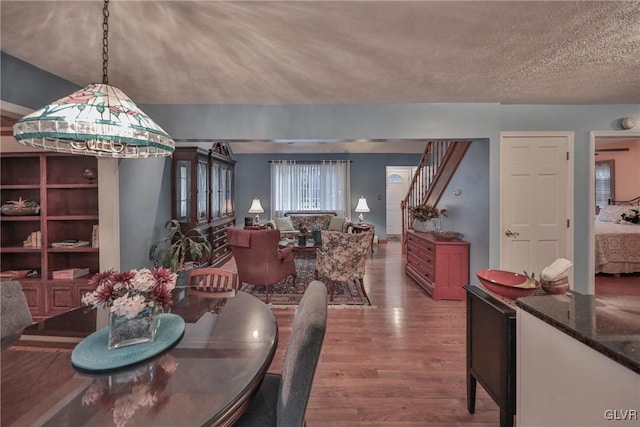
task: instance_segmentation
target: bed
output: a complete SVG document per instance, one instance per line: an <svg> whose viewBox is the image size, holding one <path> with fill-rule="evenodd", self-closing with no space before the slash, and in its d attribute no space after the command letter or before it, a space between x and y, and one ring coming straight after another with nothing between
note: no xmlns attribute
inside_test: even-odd
<svg viewBox="0 0 640 427"><path fill-rule="evenodd" d="M621 220L622 215L632 209L640 209L640 197L627 201L611 201L609 205L601 208L595 222L595 272L613 274L640 272L640 225Z"/></svg>

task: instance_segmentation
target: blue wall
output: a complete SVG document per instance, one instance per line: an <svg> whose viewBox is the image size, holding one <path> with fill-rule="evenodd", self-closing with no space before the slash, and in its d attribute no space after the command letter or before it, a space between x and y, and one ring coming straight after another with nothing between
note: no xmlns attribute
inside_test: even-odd
<svg viewBox="0 0 640 427"><path fill-rule="evenodd" d="M376 233L381 239L385 238L386 221L385 219L386 209L384 196L386 192L385 172L385 166L414 166L418 164L421 156L417 154L319 154L310 155L304 154L291 155L250 154L234 155L236 162L236 184L235 188L236 212L238 224L242 224L244 216L252 216L247 213L253 197L258 196L265 211L260 217L269 219L270 205L270 167L269 160L295 160L302 161L333 160L338 159L351 161L351 201L350 214L351 218L356 218L358 214L354 212L358 199L361 195L365 197L372 212L365 214L366 222L374 224L376 228ZM379 194L383 196L383 200L376 200Z"/></svg>
<svg viewBox="0 0 640 427"><path fill-rule="evenodd" d="M346 139L370 138L381 139L470 139L488 141L488 176L483 174L487 163L486 152L474 152L482 147L475 142L465 158L464 172L456 176L449 188L463 187L463 196L454 200L442 199L442 206L464 204L468 209L457 209L451 225L473 239L472 272L480 265L498 267L500 258L499 200L500 194L499 181L500 131L543 131L558 130L575 132L574 187L575 232L574 239L575 289L587 293L589 253L588 248L588 233L592 208L589 204L590 180L590 155L589 132L619 130L617 119L630 116L640 123L640 105L512 105L459 103L455 104L319 105L142 105L143 109L176 139ZM150 243L159 237L163 224L170 212L167 160L121 161L120 195L121 216L122 268L142 262ZM1 60L2 86L0 94L2 100L35 109L70 92L69 83L3 53ZM361 191L369 198L369 191L375 197L384 187L384 167L393 156L372 156L371 180L360 175L353 182L352 198L356 199ZM240 218L254 192L251 186L262 179L239 165L237 211ZM373 212L367 217L382 228L382 217ZM465 191L477 182L481 191ZM382 158L374 167L373 159ZM488 181L488 199L484 187Z"/></svg>

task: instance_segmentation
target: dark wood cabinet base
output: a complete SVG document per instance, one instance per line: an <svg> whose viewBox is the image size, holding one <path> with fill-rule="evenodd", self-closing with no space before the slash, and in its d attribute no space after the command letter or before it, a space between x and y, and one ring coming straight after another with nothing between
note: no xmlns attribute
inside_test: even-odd
<svg viewBox="0 0 640 427"><path fill-rule="evenodd" d="M515 307L511 307L494 298L476 286L465 286L467 297L467 406L469 413L475 413L476 388L478 382L484 388L500 409L500 427L513 427L516 410L516 316Z"/></svg>

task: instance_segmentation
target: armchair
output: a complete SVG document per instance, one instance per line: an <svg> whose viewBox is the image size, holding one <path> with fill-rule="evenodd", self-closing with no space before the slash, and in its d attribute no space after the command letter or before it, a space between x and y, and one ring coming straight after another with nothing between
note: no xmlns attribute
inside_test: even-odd
<svg viewBox="0 0 640 427"><path fill-rule="evenodd" d="M368 298L364 286L363 278L365 270L365 264L370 251L373 238L373 230L369 230L365 232L353 234L334 231L322 231L322 249L317 251L315 277L316 279L321 278L329 281L331 285L330 294L330 300L333 301L336 282L344 282L354 280L358 281L364 296Z"/></svg>
<svg viewBox="0 0 640 427"><path fill-rule="evenodd" d="M236 263L239 283L246 283L265 286L265 297L267 304L269 300L269 286L291 276L295 279L297 275L292 248L279 249L280 234L279 230L245 230L230 226L228 230L228 237L232 253Z"/></svg>

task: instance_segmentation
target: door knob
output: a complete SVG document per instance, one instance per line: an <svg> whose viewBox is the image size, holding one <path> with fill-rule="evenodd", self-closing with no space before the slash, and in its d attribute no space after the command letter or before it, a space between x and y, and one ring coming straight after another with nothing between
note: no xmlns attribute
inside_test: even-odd
<svg viewBox="0 0 640 427"><path fill-rule="evenodd" d="M504 234L508 237L514 237L514 238L519 236L519 233L517 232L512 232L511 230L507 229Z"/></svg>

